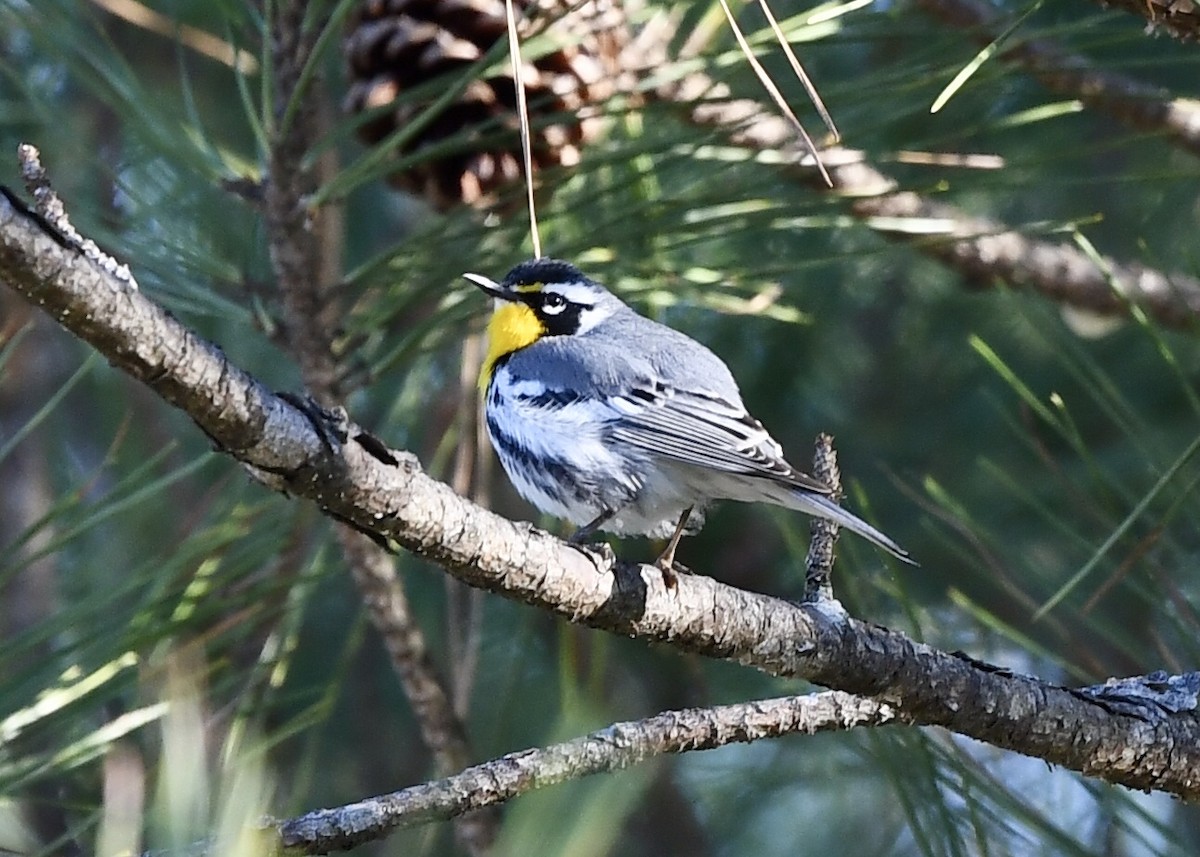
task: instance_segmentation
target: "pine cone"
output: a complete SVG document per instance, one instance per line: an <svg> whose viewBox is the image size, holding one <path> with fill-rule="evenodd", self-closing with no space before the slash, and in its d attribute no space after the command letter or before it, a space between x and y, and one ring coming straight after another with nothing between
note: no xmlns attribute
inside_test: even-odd
<svg viewBox="0 0 1200 857"><path fill-rule="evenodd" d="M351 18L343 48L351 79L343 107L354 114L388 105L395 106L360 127L360 138L374 145L417 118L443 91L507 34L504 0L364 0ZM522 66L532 129L532 152L535 170L578 162L581 147L596 134L594 114L587 108L610 95L619 51L626 41L623 18L613 0L590 0L566 14L565 0L514 0L518 16L527 13L520 27L522 39L547 30L568 45ZM421 195L441 210L462 202L478 205L491 202L499 188L522 177L515 85L507 63L501 74L471 81L462 95L407 141L397 154L410 155L453 138L456 149L397 172L390 179L395 185ZM425 98L397 102L401 95L436 79L444 84Z"/></svg>

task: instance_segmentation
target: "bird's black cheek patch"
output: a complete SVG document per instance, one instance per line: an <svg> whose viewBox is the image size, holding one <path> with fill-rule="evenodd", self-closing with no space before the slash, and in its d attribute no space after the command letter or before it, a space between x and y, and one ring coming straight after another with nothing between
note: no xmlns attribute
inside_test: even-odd
<svg viewBox="0 0 1200 857"><path fill-rule="evenodd" d="M569 305L562 312L551 315L539 310L537 314L547 331L546 335L555 336L566 336L578 332L582 307Z"/></svg>

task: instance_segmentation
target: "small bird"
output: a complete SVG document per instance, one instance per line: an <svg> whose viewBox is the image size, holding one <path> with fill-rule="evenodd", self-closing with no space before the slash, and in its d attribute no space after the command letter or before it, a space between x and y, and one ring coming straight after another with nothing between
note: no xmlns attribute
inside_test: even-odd
<svg viewBox="0 0 1200 857"><path fill-rule="evenodd" d="M541 511L579 526L571 541L580 543L598 531L670 539L656 562L669 586L674 582L674 555L682 536L700 529L707 505L719 499L771 503L837 522L905 562L913 563L907 552L886 535L833 502L830 487L787 463L780 446L744 406L737 383L725 363L698 341L643 316L569 262L540 257L517 265L498 283L477 273L463 275L497 301L488 328L489 343L478 384L485 398L486 430L505 470L518 492Z"/></svg>

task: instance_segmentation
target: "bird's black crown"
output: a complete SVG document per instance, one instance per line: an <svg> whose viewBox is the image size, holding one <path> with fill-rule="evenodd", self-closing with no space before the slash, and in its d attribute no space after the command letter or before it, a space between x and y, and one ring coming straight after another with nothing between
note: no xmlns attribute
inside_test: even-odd
<svg viewBox="0 0 1200 857"><path fill-rule="evenodd" d="M501 284L508 289L536 284L581 282L587 279L578 268L568 262L550 258L539 258L522 262L509 271Z"/></svg>

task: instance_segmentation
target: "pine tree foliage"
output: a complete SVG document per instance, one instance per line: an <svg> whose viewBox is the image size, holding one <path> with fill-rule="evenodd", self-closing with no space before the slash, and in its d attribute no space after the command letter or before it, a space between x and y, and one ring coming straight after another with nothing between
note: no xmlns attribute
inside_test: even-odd
<svg viewBox="0 0 1200 857"><path fill-rule="evenodd" d="M849 537L840 542L833 588L851 614L903 630L935 646L1074 685L1153 670L1192 671L1200 659L1200 503L1194 441L1200 410L1196 325L1168 325L1142 309L1099 315L1000 275L970 276L938 252L955 217L984 218L1035 242L1161 272L1180 288L1200 278L1196 238L1198 150L1161 117L1196 109L1197 46L1146 34L1137 17L1087 4L998 3L987 26L944 1L771 5L833 114L847 148L920 199L944 206L939 217L865 214L857 197L695 118L700 101L662 98L663 85L700 70L736 97L768 102L714 3L628 7L634 35L668 16L662 61L638 70L592 105L601 132L580 145L579 161L539 173L542 246L575 262L643 310L707 342L731 364L751 408L800 462L818 431L835 433L850 506L879 524L921 560L921 569L897 568ZM243 823L357 799L432 778L438 766L366 616L331 521L257 485L211 449L203 434L8 292L0 289L0 806L0 850L29 855L181 846L207 836L249 854ZM21 187L13 153L19 140L37 143L79 228L135 269L142 288L272 387L299 390L261 211L268 138L276 123L269 30L283 3L0 0L0 183ZM772 741L680 756L524 796L501 811L495 854L1182 854L1200 846L1200 817L1191 805L1109 786L940 732L890 727ZM321 142L304 156L320 178L311 205L335 213L329 286L338 317L331 351L346 406L363 426L512 518L532 515L477 448L468 352L488 307L460 275L465 269L497 276L531 253L520 185L508 187L492 212L461 205L440 214L384 181L406 162L356 139L368 117L341 113L348 85L340 46L353 1L307 3L307 24L320 31L301 108L315 114ZM565 624L524 606L464 591L416 557L400 554L395 566L478 761L661 711L802 692L804 685ZM808 520L766 508L723 506L681 556L736 586L792 598L800 596ZM757 52L797 109L806 102L756 5L735 8ZM1107 100L1033 65L1028 45L1053 45L1070 67L1141 87ZM430 825L365 849L444 855L459 847L449 825ZM410 97L412 120L504 59L501 52ZM445 138L448 152L517 139L508 124ZM628 540L618 551L648 557L651 546ZM1152 93L1167 112L1140 111Z"/></svg>

